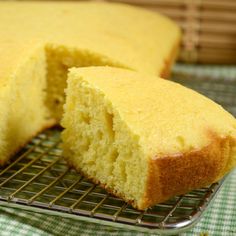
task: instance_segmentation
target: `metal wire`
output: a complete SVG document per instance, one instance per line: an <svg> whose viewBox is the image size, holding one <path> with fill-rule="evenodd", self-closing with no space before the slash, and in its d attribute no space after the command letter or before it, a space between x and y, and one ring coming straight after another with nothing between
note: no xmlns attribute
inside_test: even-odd
<svg viewBox="0 0 236 236"><path fill-rule="evenodd" d="M47 209L54 211L58 211L74 215L87 216L88 221L92 218L100 219L104 222L109 221L120 223L126 223L123 225L132 225L139 228L162 229L166 230L175 228L178 229L193 224L201 215L218 190L222 183L216 183L207 188L203 188L192 192L182 196L178 196L164 203L156 205L152 208L145 211L138 211L127 204L120 199L110 195L98 186L88 181L72 169L68 168L62 157L60 145L60 130L56 128L45 131L36 137L19 153L15 156L10 165L6 166L0 170L0 202L7 202ZM208 95L217 100L231 111L236 112L235 88L232 84L228 84L224 82L198 81L183 80L181 82Z"/></svg>
<svg viewBox="0 0 236 236"><path fill-rule="evenodd" d="M221 105L232 114L236 117L236 77L234 80L220 79L204 78L197 76L190 75L182 73L177 73L179 74L175 74L173 80L197 91L206 96L210 98L216 102Z"/></svg>

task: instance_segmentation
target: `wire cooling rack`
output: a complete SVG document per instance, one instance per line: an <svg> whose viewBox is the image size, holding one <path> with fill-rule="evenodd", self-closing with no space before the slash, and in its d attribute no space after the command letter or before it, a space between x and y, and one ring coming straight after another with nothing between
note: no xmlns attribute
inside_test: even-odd
<svg viewBox="0 0 236 236"><path fill-rule="evenodd" d="M173 81L180 83L187 87L191 88L210 98L216 102L221 105L232 114L236 117L236 77L234 80L220 79L219 78L215 79L209 77L205 78L188 74L180 73L175 75L174 76Z"/></svg>
<svg viewBox="0 0 236 236"><path fill-rule="evenodd" d="M181 232L191 227L198 221L205 210L214 197L224 181L213 184L207 188L198 189L182 196L177 196L166 202L155 206L145 211L139 211L134 209L129 205L120 199L112 196L98 186L92 183L67 166L62 157L62 152L60 146L60 128L54 128L45 131L36 137L15 156L10 164L0 169L0 205L4 205L21 208L33 211L59 215L65 217L74 218L92 222L98 222L104 224L146 232L152 232L164 234L172 234ZM235 101L235 88L232 84L228 84L224 82L201 81L183 80L181 83L198 90L216 100L234 114L236 106Z"/></svg>

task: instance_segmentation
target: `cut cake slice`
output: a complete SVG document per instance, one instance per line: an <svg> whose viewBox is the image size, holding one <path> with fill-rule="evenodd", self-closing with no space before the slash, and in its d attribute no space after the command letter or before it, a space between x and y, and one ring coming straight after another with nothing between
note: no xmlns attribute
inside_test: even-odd
<svg viewBox="0 0 236 236"><path fill-rule="evenodd" d="M92 67L88 68L71 69L69 75L64 117L61 124L65 129L62 134L64 155L69 164L93 181L101 185L114 194L121 197L139 209L145 209L157 203L162 202L177 194L182 194L196 188L206 186L218 180L235 166L236 160L236 122L235 118L214 102L198 93L173 82L163 80L156 77L122 69L107 67Z"/></svg>

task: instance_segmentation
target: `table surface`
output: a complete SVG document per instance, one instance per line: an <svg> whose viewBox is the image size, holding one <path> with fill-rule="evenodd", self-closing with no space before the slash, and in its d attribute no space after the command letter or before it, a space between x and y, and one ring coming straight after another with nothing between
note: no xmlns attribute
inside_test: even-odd
<svg viewBox="0 0 236 236"><path fill-rule="evenodd" d="M7 235L35 235L33 236L42 235L98 235L119 235L123 236L136 235L149 235L151 234L139 233L128 230L123 230L119 229L92 223L88 223L77 220L73 220L56 216L52 216L4 207L0 207L0 235L4 236ZM236 169L225 183L213 203L196 226L190 230L181 235L198 235L206 233L210 236L212 235L217 236L230 236L236 235ZM178 64L174 69L177 73L182 72L195 75L211 77L215 79L223 78L231 80L236 80L236 66L224 66L220 67L216 66L200 66L182 65ZM236 93L236 87L235 89L235 95Z"/></svg>

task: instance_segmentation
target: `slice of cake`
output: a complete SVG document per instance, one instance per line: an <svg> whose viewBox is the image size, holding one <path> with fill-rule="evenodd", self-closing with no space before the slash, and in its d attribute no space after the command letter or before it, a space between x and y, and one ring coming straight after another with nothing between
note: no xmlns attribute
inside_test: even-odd
<svg viewBox="0 0 236 236"><path fill-rule="evenodd" d="M176 57L180 40L180 30L175 23L163 16L139 8L117 3L79 2L32 2L0 1L0 137L0 164L4 164L13 154L36 134L43 129L59 122L62 114L68 68L73 67L108 65L165 76L170 69L173 62Z"/></svg>
<svg viewBox="0 0 236 236"><path fill-rule="evenodd" d="M87 68L71 69L69 74L64 117L61 124L65 129L62 135L64 151L64 155L69 164L93 181L103 186L110 192L122 198L139 209L145 209L159 202L164 201L177 194L182 194L196 188L206 186L218 180L236 165L236 122L235 118L214 102L198 93L173 82L167 81L151 76L122 69L107 67L89 67Z"/></svg>

